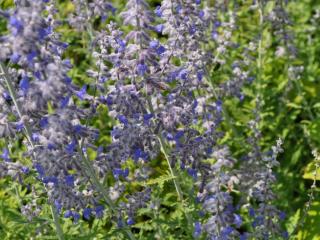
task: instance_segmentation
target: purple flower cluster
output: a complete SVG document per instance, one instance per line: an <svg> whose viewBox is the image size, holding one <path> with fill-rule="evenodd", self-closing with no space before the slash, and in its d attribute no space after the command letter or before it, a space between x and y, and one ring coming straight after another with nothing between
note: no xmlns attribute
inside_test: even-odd
<svg viewBox="0 0 320 240"><path fill-rule="evenodd" d="M264 154L258 145L259 133L254 121L251 125L255 135L252 151L248 154L246 163L252 166L252 171L246 171L247 165L236 160L227 146L220 143L224 135L220 124L225 121L223 100L228 96L243 99L242 86L251 79L248 61L239 59L232 62L232 71L229 80L218 84L211 79L216 65L227 65L228 54L236 45L232 40L232 32L236 30L236 7L228 12L225 5L216 1L214 7L199 0L164 0L152 11L146 0L128 0L124 9L120 14L123 25L128 25L130 30L125 32L114 22L109 23L99 32L93 26L94 19L99 17L104 22L109 11L115 14L116 10L109 2L99 0L90 2L82 0L73 1L76 11L67 21L71 26L90 35L95 65L86 71L92 80L89 87L94 89L94 94L87 92L87 85L77 86L68 74L73 67L69 59L64 59L63 55L68 46L56 30L60 23L56 18L57 11L53 1L17 1L14 9L0 12L1 17L7 18L9 33L0 38L0 57L2 74L0 80L0 136L11 142L22 137L26 150L25 156L33 162L29 168L10 160L10 144L2 151L0 167L1 176L7 175L20 179L27 174L33 174L44 186L50 203L54 205L58 213L77 222L81 216L88 221L91 217L102 218L106 206L111 212L119 227L134 225L137 210L147 207L152 198L152 189L144 183L153 177L152 160L165 158L179 201L184 202L190 190L180 183L181 176L189 176L193 183L192 189L197 193L188 202L196 201L197 208L202 209L198 215L185 213L194 238L205 236L209 239L246 239L250 236L260 239L278 236L281 231L278 219L281 214L272 204L274 197L271 185L276 181L271 169L277 165L276 157L281 151L281 142L277 142L270 154ZM111 143L106 146L97 146L100 132L88 123L97 113L98 107L107 107L109 115L115 120L111 133ZM243 216L240 216L241 209L248 204L251 210L252 230L242 231ZM40 211L33 203L24 207L22 212L33 214ZM235 198L233 189L243 189L243 198L240 202ZM248 47L242 53L249 55L256 49ZM113 182L108 186L101 184L111 177ZM137 183L144 187L134 188L132 183ZM134 163L134 168L128 167L128 162ZM91 151L95 153L92 160Z"/></svg>
<svg viewBox="0 0 320 240"><path fill-rule="evenodd" d="M79 211L89 205L96 205L100 202L95 194L84 194L93 191L94 187L88 182L88 175L79 161L80 154L77 150L81 138L83 151L88 144L92 144L96 138L98 133L94 130L82 124L80 120L86 118L87 111L78 107L75 103L75 99L85 97L81 89L72 84L68 72L72 67L69 59L62 59L62 55L68 44L61 41L59 35L53 31L58 23L54 18L56 11L54 5L40 1L25 1L17 3L16 8L6 12L5 16L8 20L8 27L11 33L2 37L0 45L5 50L0 53L2 74L1 81L2 108L1 115L1 136L13 140L25 136L25 144L27 148L26 157L31 158L33 168L37 173L37 179L43 183L47 189L50 202L58 203L65 209L73 209ZM11 173L13 168L25 172L22 167L6 163L7 172ZM7 67L3 63L9 60Z"/></svg>

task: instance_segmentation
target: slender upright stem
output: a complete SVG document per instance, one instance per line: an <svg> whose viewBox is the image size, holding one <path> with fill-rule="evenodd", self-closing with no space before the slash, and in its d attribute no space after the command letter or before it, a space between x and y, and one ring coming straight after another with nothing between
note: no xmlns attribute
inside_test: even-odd
<svg viewBox="0 0 320 240"><path fill-rule="evenodd" d="M57 213L56 209L52 203L50 206L52 217L53 218L56 229L57 236L59 240L64 240L64 236L63 231L60 224L59 219L59 217Z"/></svg>
<svg viewBox="0 0 320 240"><path fill-rule="evenodd" d="M171 176L172 176L173 180L179 200L183 201L183 194L179 183L176 178L177 178L176 174L174 170L171 165L168 153L169 151L166 146L162 136L159 133L158 137L161 148L162 151L167 162Z"/></svg>
<svg viewBox="0 0 320 240"><path fill-rule="evenodd" d="M89 10L88 4L87 0L84 1L86 13L87 15L87 19L85 27L86 27L88 35L89 35L89 39L90 43L91 44L94 37L92 25L90 21ZM89 45L88 46L89 48Z"/></svg>
<svg viewBox="0 0 320 240"><path fill-rule="evenodd" d="M258 10L259 14L259 25L260 29L259 32L258 51L257 68L258 66L257 83L257 91L258 89L257 100L259 101L261 97L262 82L263 60L263 26L264 22L263 9L263 3L260 1L258 2L259 6Z"/></svg>
<svg viewBox="0 0 320 240"><path fill-rule="evenodd" d="M173 179L173 180L179 200L183 201L183 194L180 186L176 179L176 175L171 165L169 157L169 152L166 146L162 136L160 135L162 134L157 134L158 139L161 147L161 151L162 151L166 159L169 169L171 176ZM154 110L149 96L148 99L149 111L154 114Z"/></svg>
<svg viewBox="0 0 320 240"><path fill-rule="evenodd" d="M110 198L109 199L108 193L107 193L97 177L95 172L91 164L89 159L85 156L84 155L82 151L82 143L80 143L79 145L78 143L77 149L79 153L85 169L87 170L87 174L89 175L89 178L93 185L98 188L99 193L105 201L112 212L115 212L116 211L116 207Z"/></svg>
<svg viewBox="0 0 320 240"><path fill-rule="evenodd" d="M314 115L311 110L310 107L310 106L303 95L303 94L300 83L299 79L294 79L293 81L296 88L298 92L298 95L302 97L302 101L304 106L307 111L307 113L311 121L314 121L315 119Z"/></svg>
<svg viewBox="0 0 320 240"><path fill-rule="evenodd" d="M232 122L231 118L228 112L224 106L221 106L221 108L223 115L225 118L226 122L228 125L232 130L236 137L239 138L241 137L241 135ZM212 87L211 88L214 96L218 101L219 97L215 89L214 83L212 79L210 77L208 69L204 66L204 68L203 69L205 70L207 81L210 83L208 84ZM219 54L215 57L216 60ZM215 59L214 62L216 61Z"/></svg>
<svg viewBox="0 0 320 240"><path fill-rule="evenodd" d="M313 176L312 180L313 182L311 186L311 188L308 195L309 198L307 202L305 203L302 214L298 222L290 235L293 236L303 227L306 221L306 219L309 213L309 211L315 198L315 196L317 185L316 185L318 178L318 173L320 166L320 157L319 153L315 150L314 149L312 153L314 157L315 166L314 170L312 174Z"/></svg>
<svg viewBox="0 0 320 240"><path fill-rule="evenodd" d="M184 203L183 193L179 183L177 179L177 175L171 165L169 157L169 150L166 146L162 136L159 134L158 133L158 137L162 152L164 155L166 159L170 172L171 175L177 192L179 201L181 201L184 205L185 201ZM189 227L190 226L192 226L192 219L188 212L184 211L188 222Z"/></svg>
<svg viewBox="0 0 320 240"><path fill-rule="evenodd" d="M78 143L77 149L80 155L82 161L85 166L85 169L87 169L87 174L89 175L89 179L95 187L97 187L98 192L107 204L110 209L113 213L117 213L118 212L117 208L110 198L109 198L108 194L105 190L104 186L102 185L97 177L95 172L91 164L89 159L83 154L82 149L82 143L80 143L79 145ZM135 238L130 229L127 226L123 228L127 236L130 240L135 240ZM124 226L125 225L122 221L122 225Z"/></svg>
<svg viewBox="0 0 320 240"><path fill-rule="evenodd" d="M159 141L160 147L161 145L161 150L167 162L169 168L170 174L173 180L174 185L178 196L179 201L183 203L184 205L184 202L183 193L180 185L177 179L177 175L174 169L175 168L172 168L169 157L169 150L160 132L158 135L157 133L157 137ZM188 212L184 211L185 214L188 222L189 227L190 226L192 226L193 222L191 217ZM149 107L149 111L154 114L154 110L149 96L147 98Z"/></svg>
<svg viewBox="0 0 320 240"><path fill-rule="evenodd" d="M6 84L10 95L13 102L16 108L16 110L20 119L21 120L23 121L21 107L18 101L17 100L16 94L14 90L14 88L10 80L9 79L9 74L6 68L2 62L0 62L0 69L3 75L2 76L5 81ZM23 125L25 130L27 139L33 149L34 148L33 141L32 143L31 136L32 136L30 128L29 129L28 124L23 122Z"/></svg>
<svg viewBox="0 0 320 240"><path fill-rule="evenodd" d="M3 78L6 84L12 100L16 108L16 110L21 121L22 120L23 121L22 108L17 100L16 94L13 86L9 78L9 74L5 66L1 61L0 64L0 68L2 75ZM59 222L59 218L55 210L54 204L49 201L51 209L52 215L56 229L56 233L59 239L59 240L63 240L64 239L63 232L61 226ZM25 134L28 141L33 150L34 149L34 145L31 136L32 136L31 131L27 123L23 122L23 125L25 130Z"/></svg>

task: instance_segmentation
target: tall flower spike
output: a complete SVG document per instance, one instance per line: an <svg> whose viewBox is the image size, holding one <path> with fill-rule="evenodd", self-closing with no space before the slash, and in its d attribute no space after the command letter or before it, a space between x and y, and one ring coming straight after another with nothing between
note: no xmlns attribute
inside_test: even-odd
<svg viewBox="0 0 320 240"><path fill-rule="evenodd" d="M271 151L266 153L262 152L259 142L262 136L260 131L258 128L259 118L257 114L256 120L250 122L250 127L253 132L253 137L249 139L249 142L252 146L252 150L248 155L240 170L239 174L237 175L240 180L240 188L243 193L246 193L253 202L253 205L249 204L249 214L252 219L252 224L253 232L247 234L248 236L257 237L262 239L267 238L280 237L284 235L281 227L282 213L274 205L275 195L272 188L276 180L273 172L273 168L279 165L277 157L282 151L282 140L278 139L276 146L273 146ZM245 198L245 194L243 194L242 198ZM248 170L250 165L250 172Z"/></svg>
<svg viewBox="0 0 320 240"><path fill-rule="evenodd" d="M263 238L268 238L276 236L282 236L283 234L280 225L281 216L281 212L274 206L272 202L275 198L274 194L272 190L272 185L276 180L274 175L272 172L272 168L279 165L277 158L278 154L282 152L282 147L281 149L282 142L280 138L277 142L276 146L273 146L270 155L263 156L262 160L265 164L265 170L256 173L258 180L252 189L251 196L257 201L258 205L254 219L252 224L255 230L252 235Z"/></svg>
<svg viewBox="0 0 320 240"><path fill-rule="evenodd" d="M73 101L71 96L76 96L78 91L77 87L71 84L67 74L71 67L70 61L61 59L62 54L67 45L59 40L59 35L54 32L57 23L54 19L55 11L54 6L39 0L20 2L14 11L9 11L7 16L10 33L4 37L5 41L0 43L1 47L7 49L0 56L2 61L10 60L17 68L7 68L1 63L4 76L1 79L1 84L8 103L1 114L9 112L15 116L15 126L16 135L20 135L23 128L27 139L28 154L32 160L32 164L38 175L38 179L45 185L51 203L58 202L65 209L72 209L78 212L88 206L96 205L99 200L95 195L85 195L83 189L90 191L96 188L88 182L87 173L79 163L79 153L76 149L77 143L76 139L82 137L85 145L94 141L96 135L96 131L80 124L80 119L86 118L86 112L76 106ZM6 135L10 135L10 129L11 123L7 121L8 117L4 116L6 131ZM51 111L47 110L50 104ZM72 175L70 171L76 172ZM42 13L47 10L47 14Z"/></svg>
<svg viewBox="0 0 320 240"><path fill-rule="evenodd" d="M128 1L127 6L128 10L121 14L125 23L131 23L135 28L125 36L115 28L114 24L109 24L107 32L101 34L97 41L101 51L94 53L100 66L103 60L113 64L109 73L102 71L90 72L91 75L100 78L110 78L116 81L114 86L110 87L108 95L100 97L101 103L106 103L110 110L109 114L119 121L119 125L115 126L112 132L113 143L108 147L107 162L108 166L102 167L104 162L99 162L100 169L121 168L121 164L131 158L140 165L141 173L149 160L157 156L160 150L158 146L159 142L167 160L172 174L178 162L196 181L198 176L203 177L207 174L207 166L202 160L211 157L212 147L221 135L215 130L221 119L221 102L210 104L207 97L197 96L196 91L205 85L201 81L204 71L201 65L196 64L197 60L192 59L185 55L174 55L181 59L180 65L171 63L171 58L175 53L174 49L166 51L172 47L164 43L154 42L148 35L152 18L145 2L141 1ZM200 46L192 39L193 46L187 46L185 50L195 53ZM183 195L180 186L174 182L180 199ZM205 123L200 130L196 129L195 125L201 122ZM103 85L99 84L99 88L103 89ZM204 86L203 93L208 90ZM105 69L104 65L99 69ZM199 58L205 56L200 54Z"/></svg>
<svg viewBox="0 0 320 240"><path fill-rule="evenodd" d="M240 236L238 229L241 224L241 220L240 216L236 214L236 210L234 206L233 198L230 192L229 188L233 188L236 183L238 183L238 179L234 176L230 170L228 171L225 169L231 169L236 161L230 157L229 149L225 148L215 149L212 155L216 162L210 168L206 174L207 181L205 184L204 189L200 190L198 197L203 206L204 211L209 212L209 218L204 225L204 229L211 239L232 239Z"/></svg>
<svg viewBox="0 0 320 240"><path fill-rule="evenodd" d="M146 166L147 162L158 155L159 151L159 147L157 147L157 140L152 131L157 127L152 121L153 115L148 112L148 106L143 91L146 82L146 77L151 69L149 67L153 62L154 52L149 50L149 29L150 25L153 20L148 4L144 1L127 1L125 11L120 14L123 19L124 24L130 24L135 28L125 36L115 28L114 24L110 24L108 29L110 37L106 36L104 43L101 48L102 52L106 48L114 48L113 53L109 55L105 55L104 59L109 61L114 65L110 72L111 78L116 80L114 88L110 88L108 95L104 98L108 100L107 102L111 115L117 119L120 124L114 127L112 134L113 142L108 148L107 159L112 159L117 164L113 167L121 168L121 164L131 158L137 163L139 167L136 174L145 180ZM131 220L137 207L133 204L127 204L126 212ZM131 196L126 197L131 200L137 194L143 195L147 193L135 193ZM149 197L143 197L144 201L148 201ZM119 162L114 160L119 158ZM127 82L128 77L131 79Z"/></svg>
<svg viewBox="0 0 320 240"><path fill-rule="evenodd" d="M101 0L88 1L86 0L72 0L73 4L75 7L75 11L74 13L70 15L68 19L71 26L75 28L79 31L89 31L89 34L93 34L92 29L92 25L95 18L100 17L100 19L103 23L108 17L109 12L114 13L116 10L113 6L109 1Z"/></svg>

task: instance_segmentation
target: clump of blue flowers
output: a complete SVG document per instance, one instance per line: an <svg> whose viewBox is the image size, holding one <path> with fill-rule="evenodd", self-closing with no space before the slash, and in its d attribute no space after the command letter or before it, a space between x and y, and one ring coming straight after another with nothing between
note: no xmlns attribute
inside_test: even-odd
<svg viewBox="0 0 320 240"><path fill-rule="evenodd" d="M284 234L281 224L282 213L273 204L275 197L272 188L276 180L273 169L278 166L277 156L282 152L280 139L269 153L264 153L259 144L261 137L257 118L249 123L253 136L248 140L252 148L241 160L224 140L226 136L225 127L235 129L225 109L225 99L245 100L243 88L254 80L255 69L251 69L256 58L255 54L257 39L251 39L241 51L242 56L233 58L233 50L238 47L232 36L237 30L237 4L230 6L222 1L178 0L164 0L153 10L146 0L128 0L122 11L115 8L110 2L99 0L92 1L80 0L71 1L75 11L69 15L67 23L70 28L88 34L87 48L91 50L90 65L86 71L86 84L81 84L72 77L74 67L70 59L65 58L70 43L64 41L58 29L61 24L55 0L16 1L12 9L0 11L0 16L7 21L8 33L0 37L0 58L1 64L0 87L0 137L5 140L6 145L1 154L0 177L9 176L23 184L23 178L32 177L41 185L49 203L55 211L53 215L58 229L57 215L72 220L75 224L82 219L89 222L94 218L108 218L114 227L124 230L128 239L135 239L135 223L141 211L151 208L157 191L150 186L159 175L161 168L165 168L167 188L173 189L173 197L184 209L181 217L186 222L185 239L274 239ZM280 39L290 39L284 27L288 20L281 5L276 4L268 17ZM103 130L93 123L102 109L106 109L112 122L108 141L101 141ZM41 207L33 200L21 207L21 211L30 220L41 213ZM28 159L27 164L20 163L20 159L11 159L16 154L12 144L20 140L25 148L24 158ZM218 67L229 68L228 77L222 81L214 77ZM293 55L294 49L290 41L285 41L285 47ZM121 18L117 23L107 18L115 14ZM32 195L37 198L37 189L32 189ZM165 205L165 200L159 199L159 206ZM250 9L257 9L255 0Z"/></svg>

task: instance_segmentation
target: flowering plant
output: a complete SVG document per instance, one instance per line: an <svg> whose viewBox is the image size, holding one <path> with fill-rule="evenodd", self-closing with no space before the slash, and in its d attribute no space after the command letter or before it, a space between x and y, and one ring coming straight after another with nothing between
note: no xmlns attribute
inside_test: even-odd
<svg viewBox="0 0 320 240"><path fill-rule="evenodd" d="M278 70L279 75L287 77L287 87L281 86L281 101L271 107L294 106L287 103L293 88L302 91L298 81L305 70L298 60L298 54L288 10L290 6L286 1L237 1L163 0L156 6L145 0L127 0L124 5L117 1L88 0L75 0L62 3L51 0L18 0L0 10L0 17L6 25L0 38L0 133L2 150L0 166L0 176L12 184L19 199L19 216L37 225L31 236L42 236L53 230L59 239L69 239L66 229L80 229L80 233L70 234L87 238L140 239L286 239L294 235L303 222L295 223L296 227L287 227L283 204L279 204L279 193L276 172L283 176L280 166L281 159L285 158L282 145L287 133L276 133L266 136L268 116L273 110L269 109L268 80L271 75L268 59L282 59L286 68ZM316 186L318 164L316 162L311 192L306 211L306 216L313 200ZM309 120L315 121L315 115L304 101ZM309 147L316 148L314 143L305 129ZM43 225L52 221L52 228ZM47 221L49 208L52 218Z"/></svg>

